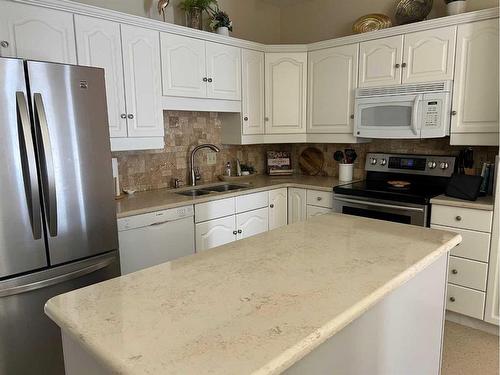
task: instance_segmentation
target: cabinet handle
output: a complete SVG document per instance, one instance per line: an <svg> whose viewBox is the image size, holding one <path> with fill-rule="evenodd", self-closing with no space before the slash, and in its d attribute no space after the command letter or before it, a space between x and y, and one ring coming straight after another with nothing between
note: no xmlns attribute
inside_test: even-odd
<svg viewBox="0 0 500 375"><path fill-rule="evenodd" d="M244 117L244 121L248 121L249 118L246 116Z"/></svg>
<svg viewBox="0 0 500 375"><path fill-rule="evenodd" d="M408 67L407 66L407 63L402 63L401 67L404 68Z"/></svg>
<svg viewBox="0 0 500 375"><path fill-rule="evenodd" d="M448 299L452 302L455 302L456 298L455 300L455 297L451 297Z"/></svg>
<svg viewBox="0 0 500 375"><path fill-rule="evenodd" d="M457 115L457 111L453 110L451 113L452 116L456 116Z"/></svg>
<svg viewBox="0 0 500 375"><path fill-rule="evenodd" d="M127 117L127 115L126 114L122 114L119 116L123 119L126 119Z"/></svg>
<svg viewBox="0 0 500 375"><path fill-rule="evenodd" d="M237 235L239 233L237 231L233 231L233 235Z"/></svg>
<svg viewBox="0 0 500 375"><path fill-rule="evenodd" d="M462 221L462 217L460 216L456 216L455 220L458 221Z"/></svg>
<svg viewBox="0 0 500 375"><path fill-rule="evenodd" d="M4 48L8 48L9 46L9 42L4 40L5 41L1 41L0 44L0 46Z"/></svg>
<svg viewBox="0 0 500 375"><path fill-rule="evenodd" d="M203 79L203 82L207 82L208 80L207 76L206 78L205 76Z"/></svg>
<svg viewBox="0 0 500 375"><path fill-rule="evenodd" d="M452 274L456 275L457 273L458 275L458 270L454 269L452 270Z"/></svg>
<svg viewBox="0 0 500 375"><path fill-rule="evenodd" d="M271 203L270 208L274 208L274 204L272 204Z"/></svg>
<svg viewBox="0 0 500 375"><path fill-rule="evenodd" d="M237 232L238 234L242 234L242 230L240 228Z"/></svg>
<svg viewBox="0 0 500 375"><path fill-rule="evenodd" d="M210 83L214 81L213 80L212 78L208 78L208 82Z"/></svg>
<svg viewBox="0 0 500 375"><path fill-rule="evenodd" d="M130 114L126 117L128 117L128 119L134 119L134 115L132 114Z"/></svg>
<svg viewBox="0 0 500 375"><path fill-rule="evenodd" d="M395 63L395 68L398 69L400 68L400 64L398 62L396 65Z"/></svg>

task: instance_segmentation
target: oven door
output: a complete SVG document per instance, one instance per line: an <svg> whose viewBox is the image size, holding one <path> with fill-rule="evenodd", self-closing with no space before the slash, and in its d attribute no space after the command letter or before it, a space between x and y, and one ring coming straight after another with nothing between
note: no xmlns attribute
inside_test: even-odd
<svg viewBox="0 0 500 375"><path fill-rule="evenodd" d="M423 94L411 94L413 95L385 96L356 98L355 105L355 124L354 135L360 137L371 138L394 139L418 139L421 137L420 118L421 106Z"/></svg>
<svg viewBox="0 0 500 375"><path fill-rule="evenodd" d="M335 212L369 218L420 226L428 226L428 210L426 205L421 205L372 199L363 198L336 194L334 197L334 208Z"/></svg>

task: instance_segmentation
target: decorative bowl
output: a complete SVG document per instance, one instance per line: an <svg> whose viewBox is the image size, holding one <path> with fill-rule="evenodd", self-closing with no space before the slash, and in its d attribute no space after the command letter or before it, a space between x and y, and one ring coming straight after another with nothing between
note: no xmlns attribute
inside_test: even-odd
<svg viewBox="0 0 500 375"><path fill-rule="evenodd" d="M400 0L396 6L396 10L395 17L399 25L422 21L428 16L432 9L433 5L433 0Z"/></svg>
<svg viewBox="0 0 500 375"><path fill-rule="evenodd" d="M353 31L356 33L363 33L388 28L392 26L392 22L390 18L386 15L382 14L369 14L359 18L353 25Z"/></svg>

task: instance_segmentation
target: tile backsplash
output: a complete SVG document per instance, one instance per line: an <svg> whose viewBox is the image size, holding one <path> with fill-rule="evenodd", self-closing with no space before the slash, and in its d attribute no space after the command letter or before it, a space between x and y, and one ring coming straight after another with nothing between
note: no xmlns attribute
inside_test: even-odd
<svg viewBox="0 0 500 375"><path fill-rule="evenodd" d="M301 152L308 147L316 147L324 153L325 159L323 174L329 176L338 176L338 165L333 159L334 151L354 148L359 156L355 164L355 178L363 178L365 161L367 152L382 152L445 155L457 155L463 147L450 146L448 138L421 140L377 140L364 144L300 144L231 146L221 144L221 120L217 113L199 112L164 111L165 135L165 148L161 150L120 152L112 153L118 159L120 180L123 189L141 191L171 187L173 179L177 178L189 185L189 154L194 146L205 143L212 143L220 148L221 152L217 154L217 163L212 166L207 166L207 150L198 151L196 163L200 170L202 177L201 183L216 182L218 176L222 174L228 161L234 166L234 160L239 159L242 163L251 165L260 173L265 173L266 165L266 152L270 150L291 151L293 167L299 172L297 162ZM493 161L498 151L498 147L474 147L474 155L477 169L481 168L482 162Z"/></svg>

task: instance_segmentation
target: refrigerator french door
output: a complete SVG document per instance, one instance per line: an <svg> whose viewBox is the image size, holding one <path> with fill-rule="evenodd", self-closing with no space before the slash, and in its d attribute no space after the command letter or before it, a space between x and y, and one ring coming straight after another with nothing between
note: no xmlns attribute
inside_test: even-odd
<svg viewBox="0 0 500 375"><path fill-rule="evenodd" d="M100 69L7 58L0 58L0 268L0 374L62 374L62 353L58 328L43 314L43 304L52 296L119 275L118 242L112 178L104 77L104 72Z"/></svg>

